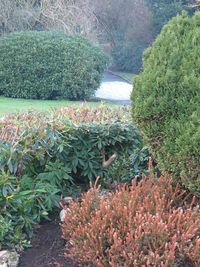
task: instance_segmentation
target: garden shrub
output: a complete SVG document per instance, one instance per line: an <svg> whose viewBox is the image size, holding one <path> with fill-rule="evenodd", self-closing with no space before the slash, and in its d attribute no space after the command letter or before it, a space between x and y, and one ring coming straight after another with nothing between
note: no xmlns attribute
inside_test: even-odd
<svg viewBox="0 0 200 267"><path fill-rule="evenodd" d="M78 108L64 108L47 113L33 112L28 112L24 114L19 114L9 115L1 119L0 124L0 211L2 224L7 224L9 229L0 229L0 246L15 246L21 248L29 245L27 238L32 234L34 224L40 222L41 218L47 218L48 214L59 205L60 195L67 196L77 194L77 183L83 183L87 186L89 182L95 180L97 176L101 176L104 184L108 177L108 169L103 168L102 163L104 150L106 157L110 157L113 153L117 153L119 158L122 154L130 155L140 145L141 139L138 129L129 123L129 109L124 107L116 109L102 106L92 109L86 106Z"/></svg>
<svg viewBox="0 0 200 267"><path fill-rule="evenodd" d="M33 233L34 225L40 222L41 219L48 219L48 214L53 211L54 208L59 207L60 196L63 194L70 194L76 189L73 185L73 181L61 163L57 162L53 163L49 163L46 167L43 173L33 176L24 175L20 178L3 172L0 173L0 210L1 214L0 223L7 226L0 227L0 247L14 247L18 249L25 247L30 246L30 242L26 239L31 237Z"/></svg>
<svg viewBox="0 0 200 267"><path fill-rule="evenodd" d="M172 173L174 177L181 178L181 182L191 191L200 196L200 174L199 170L200 162L199 152L200 140L200 122L199 118L200 114L199 88L200 76L199 78L200 66L199 50L200 48L200 13L196 13L193 17L189 17L185 12L183 14L172 19L163 29L151 48L146 51L144 55L144 71L134 79L134 89L132 94L133 108L133 116L134 120L141 128L154 156L158 162L159 169Z"/></svg>
<svg viewBox="0 0 200 267"><path fill-rule="evenodd" d="M65 98L75 100L83 100L91 98L94 94L100 83L104 71L108 64L108 58L99 48L80 36L68 36L63 33L29 31L31 32L21 32L8 34L0 39L0 93L5 96L16 98L48 99Z"/></svg>
<svg viewBox="0 0 200 267"><path fill-rule="evenodd" d="M200 248L200 240L199 236L200 225L199 206L195 204L195 196L187 205L181 201L185 196L185 192L177 185L174 190L171 179L163 176L158 179L149 176L138 183L134 181L131 186L122 186L115 192L102 195L99 187L95 186L82 196L82 201L77 201L71 202L65 211L65 218L62 227L63 238L68 241L71 246L66 248L79 259L85 262L90 262L98 266L106 267L111 266L121 267L136 266L179 266L175 265L181 262L185 263L188 262L193 266L199 266L200 262L199 254Z"/></svg>
<svg viewBox="0 0 200 267"><path fill-rule="evenodd" d="M136 146L130 155L126 153L116 159L113 163L108 170L109 183L131 183L133 179L137 179L138 180L142 179L143 174L144 175L148 175L149 173L149 169L148 167L149 163L149 159L151 158L147 147L144 146L143 142L140 142L137 147ZM158 169L154 168L155 173L159 173Z"/></svg>
<svg viewBox="0 0 200 267"><path fill-rule="evenodd" d="M66 166L73 177L83 179L84 182L95 179L97 176L106 177L106 170L102 166L104 152L107 159L116 152L119 156L123 154L130 155L135 148L141 145L141 137L139 131L132 124L128 122L129 118L125 119L125 115L119 115L123 112L126 112L124 108L113 111L111 108L101 107L91 110L88 108L83 107L79 109L73 108L65 108L49 114L39 113L29 113L8 118L0 124L1 131L0 162L0 168L5 171L9 171L12 174L20 176L27 173L32 174L43 172L45 166L49 161L53 162L57 160L61 161Z"/></svg>

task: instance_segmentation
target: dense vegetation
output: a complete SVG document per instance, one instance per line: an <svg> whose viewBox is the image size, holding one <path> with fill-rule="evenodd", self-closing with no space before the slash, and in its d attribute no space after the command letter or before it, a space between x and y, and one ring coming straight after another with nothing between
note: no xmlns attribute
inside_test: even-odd
<svg viewBox="0 0 200 267"><path fill-rule="evenodd" d="M111 173L108 166L103 165L113 154L117 154L118 159L125 156L127 157L136 150L142 148L142 143L139 131L127 121L130 121L128 109L123 108L116 110L106 107L101 107L93 109L84 106L80 109L72 108L64 108L52 113L43 113L31 112L19 115L9 115L0 121L0 127L0 222L0 244L4 246L26 246L25 238L31 234L33 225L42 218L47 218L48 213L54 208L59 206L60 195L70 195L76 192L75 183L82 183L87 185L89 181L93 181L98 176L102 176L102 183L106 184L107 179L110 178Z"/></svg>
<svg viewBox="0 0 200 267"><path fill-rule="evenodd" d="M59 206L63 208L60 214L63 237L69 242L66 252L82 261L104 267L151 266L200 266L200 212L197 198L200 194L199 160L200 132L199 78L200 68L200 12L191 17L184 13L170 21L163 29L151 48L144 53L144 71L135 78L132 96L133 104L132 113L134 120L142 130L143 134L133 124L129 107L112 108L104 106L93 108L84 105L79 108L67 107L47 112L30 111L23 114L10 114L0 118L0 249L11 248L21 251L25 247L30 246L30 239L36 226L44 219L48 220L54 210L58 213ZM96 35L103 42L109 42L115 65L120 69L138 72L141 66L142 52L152 41L167 21L187 6L193 0L126 0L101 0L70 1L32 0L6 0L1 3L0 34L16 31L20 29L27 30L33 29L48 30L57 29L59 32L40 32L30 31L13 33L0 38L0 95L18 98L50 99L65 98L72 100L87 99L93 96L103 73L108 64L108 58L99 48L76 34L84 35L94 40ZM86 193L81 194L82 190L88 189L90 183L91 189ZM148 146L144 146L143 135Z"/></svg>
<svg viewBox="0 0 200 267"><path fill-rule="evenodd" d="M190 12L191 14L194 12L194 8L192 8L192 4L196 1L192 0L146 0L146 2L148 6L152 13L152 17L153 29L155 36L160 33L160 32L162 28L170 19L178 14L179 14L184 10Z"/></svg>
<svg viewBox="0 0 200 267"><path fill-rule="evenodd" d="M97 9L98 18L106 25L106 30L103 31L104 37L111 45L114 67L120 70L136 73L140 72L142 65L142 56L145 49L150 46L153 41L160 32L161 28L173 17L187 9L190 13L194 13L194 9L188 6L195 1L193 0L125 0L118 0L114 1L110 0L102 0Z"/></svg>
<svg viewBox="0 0 200 267"><path fill-rule="evenodd" d="M172 173L177 177L181 177L182 183L190 190L199 195L200 191L199 170L200 163L199 152L200 139L199 137L200 129L199 122L200 106L199 98L200 94L199 87L199 80L200 64L199 60L200 38L200 12L190 18L185 12L183 15L176 17L165 26L153 45L153 47L147 50L144 56L144 70L140 75L135 78L133 94L132 93L133 107L133 114L134 120L139 124L147 139L155 158L158 161L160 169Z"/></svg>
<svg viewBox="0 0 200 267"><path fill-rule="evenodd" d="M189 266L199 266L200 262L199 252L200 248L200 244L199 231L200 227L199 206L194 207L195 199L187 204L183 204L182 199L187 195L178 185L175 190L172 185L172 181L167 177L162 176L159 180L150 176L139 183L133 182L131 186L122 186L118 188L116 192L109 193L102 195L100 188L96 186L83 195L81 203L77 201L71 202L65 211L65 219L62 227L63 237L73 245L72 250L78 258L87 262L91 262L99 266L105 267L150 266L185 266L186 261Z"/></svg>
<svg viewBox="0 0 200 267"><path fill-rule="evenodd" d="M144 49L150 45L160 31L164 24L183 10L187 10L192 14L194 10L191 5L196 1L194 0L125 0L100 0L69 0L65 1L61 0L54 1L50 0L2 0L0 4L1 15L0 20L0 35L10 32L16 31L39 30L54 30L68 34L79 34L91 40L95 40L106 45L110 46L109 52L112 53L114 66L119 70L128 71L138 73L142 65L142 56Z"/></svg>
<svg viewBox="0 0 200 267"><path fill-rule="evenodd" d="M107 66L108 62L108 58L97 46L93 45L84 38L77 36L68 36L62 33L48 32L34 32L25 32L13 33L5 36L0 39L0 94L6 96L16 98L49 99L64 98L72 100L85 100L91 98L94 94L100 83L103 73Z"/></svg>

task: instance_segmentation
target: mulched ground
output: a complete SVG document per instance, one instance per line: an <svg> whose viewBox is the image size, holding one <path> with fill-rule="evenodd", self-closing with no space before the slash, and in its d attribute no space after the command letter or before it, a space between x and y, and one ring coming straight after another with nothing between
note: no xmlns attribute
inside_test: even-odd
<svg viewBox="0 0 200 267"><path fill-rule="evenodd" d="M52 219L52 221L48 222L41 223L38 229L36 230L31 242L32 247L24 251L21 256L18 267L95 267L94 265L86 264L81 264L76 261L70 257L66 258L64 255L65 245L65 241L61 237L61 233L59 221L56 215L56 219ZM171 267L196 267L187 257L181 258L177 257Z"/></svg>
<svg viewBox="0 0 200 267"><path fill-rule="evenodd" d="M18 267L93 267L89 264L84 265L77 262L71 258L65 258L64 255L65 242L61 237L61 233L58 219L54 219L49 222L42 223L36 232L32 240L31 241L32 247L24 251L20 258L20 261ZM172 267L196 267L188 258L181 259L177 257Z"/></svg>
<svg viewBox="0 0 200 267"><path fill-rule="evenodd" d="M26 250L22 253L18 267L82 267L84 266L74 261L73 259L64 257L64 252L65 242L61 238L61 233L58 219L53 219L52 221L43 223L40 226L37 230L32 240L31 241L32 247Z"/></svg>

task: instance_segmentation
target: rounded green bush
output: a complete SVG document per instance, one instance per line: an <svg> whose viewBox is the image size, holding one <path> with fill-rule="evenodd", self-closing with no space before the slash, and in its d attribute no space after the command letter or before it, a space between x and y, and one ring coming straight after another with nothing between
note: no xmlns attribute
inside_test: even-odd
<svg viewBox="0 0 200 267"><path fill-rule="evenodd" d="M182 183L192 191L200 194L200 156L199 152L200 144L200 48L200 13L196 13L193 17L189 17L185 12L183 14L172 19L163 29L151 48L147 49L144 55L144 68L142 73L135 78L132 96L133 106L133 117L142 130L151 150L158 162L160 169L172 173L174 177L181 178Z"/></svg>
<svg viewBox="0 0 200 267"><path fill-rule="evenodd" d="M93 96L100 83L104 71L108 63L108 58L99 48L80 36L68 36L63 33L49 32L42 32L33 31L29 32L24 32L12 33L0 39L0 94L5 96L17 98L48 99L54 99L59 97L74 100L83 100L88 99Z"/></svg>

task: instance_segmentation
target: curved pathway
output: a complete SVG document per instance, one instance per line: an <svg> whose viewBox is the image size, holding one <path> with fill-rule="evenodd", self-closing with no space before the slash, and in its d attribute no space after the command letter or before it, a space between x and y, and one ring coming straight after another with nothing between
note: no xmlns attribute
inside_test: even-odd
<svg viewBox="0 0 200 267"><path fill-rule="evenodd" d="M101 84L99 89L96 92L96 97L99 99L109 100L115 102L123 104L130 104L130 97L132 90L132 84L129 83L123 79L118 76L112 74L108 72L106 73L105 73Z"/></svg>

